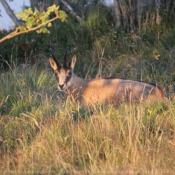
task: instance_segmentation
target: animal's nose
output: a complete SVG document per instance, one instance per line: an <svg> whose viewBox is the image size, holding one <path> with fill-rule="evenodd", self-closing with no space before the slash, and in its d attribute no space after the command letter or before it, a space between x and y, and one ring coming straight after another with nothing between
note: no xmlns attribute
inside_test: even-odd
<svg viewBox="0 0 175 175"><path fill-rule="evenodd" d="M65 84L59 84L59 87L62 89L64 85Z"/></svg>

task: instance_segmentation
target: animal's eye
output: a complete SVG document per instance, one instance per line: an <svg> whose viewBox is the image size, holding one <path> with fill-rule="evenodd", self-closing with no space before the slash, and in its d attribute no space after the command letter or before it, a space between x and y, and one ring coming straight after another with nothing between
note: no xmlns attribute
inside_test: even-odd
<svg viewBox="0 0 175 175"><path fill-rule="evenodd" d="M72 74L72 72L68 72L68 76L71 76Z"/></svg>
<svg viewBox="0 0 175 175"><path fill-rule="evenodd" d="M56 75L54 76L57 76L57 72L53 73Z"/></svg>

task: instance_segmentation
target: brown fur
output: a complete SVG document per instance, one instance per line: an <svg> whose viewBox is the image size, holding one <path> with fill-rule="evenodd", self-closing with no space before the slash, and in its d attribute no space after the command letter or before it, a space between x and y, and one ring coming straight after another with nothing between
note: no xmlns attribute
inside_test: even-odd
<svg viewBox="0 0 175 175"><path fill-rule="evenodd" d="M129 103L137 102L157 100L161 100L165 98L165 96L163 90L158 86L151 84L148 83L129 80L119 79L115 78L109 79L98 79L87 81L84 80L79 78L75 75L73 75L73 82L72 86L65 92L70 95L76 100L77 100L81 103L86 106L93 105L99 103L108 103L117 105L121 103L122 102L131 102Z"/></svg>

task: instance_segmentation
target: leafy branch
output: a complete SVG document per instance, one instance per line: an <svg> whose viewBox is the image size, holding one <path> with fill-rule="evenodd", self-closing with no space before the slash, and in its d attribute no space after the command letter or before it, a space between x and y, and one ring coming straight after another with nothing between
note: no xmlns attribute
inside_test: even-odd
<svg viewBox="0 0 175 175"><path fill-rule="evenodd" d="M1 39L0 38L0 43L4 42L4 41L19 35L35 31L38 33L50 33L50 31L45 27L50 27L52 26L52 22L58 19L59 19L63 22L66 21L67 15L64 11L60 10L59 11L59 6L54 5L49 7L48 7L46 12L42 12L38 11L35 7L34 11L30 8L26 9L22 12L20 12L16 15L21 18L21 20L25 22L25 24L16 28L15 31L12 32ZM53 13L56 15L53 18L49 19L49 16Z"/></svg>

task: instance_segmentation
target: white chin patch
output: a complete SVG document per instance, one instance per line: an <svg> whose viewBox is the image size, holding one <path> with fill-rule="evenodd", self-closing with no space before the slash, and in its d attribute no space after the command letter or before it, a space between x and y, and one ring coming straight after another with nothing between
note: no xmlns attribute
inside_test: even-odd
<svg viewBox="0 0 175 175"><path fill-rule="evenodd" d="M67 88L67 86L65 86L62 88L61 89L58 85L58 90L61 91L65 91Z"/></svg>

